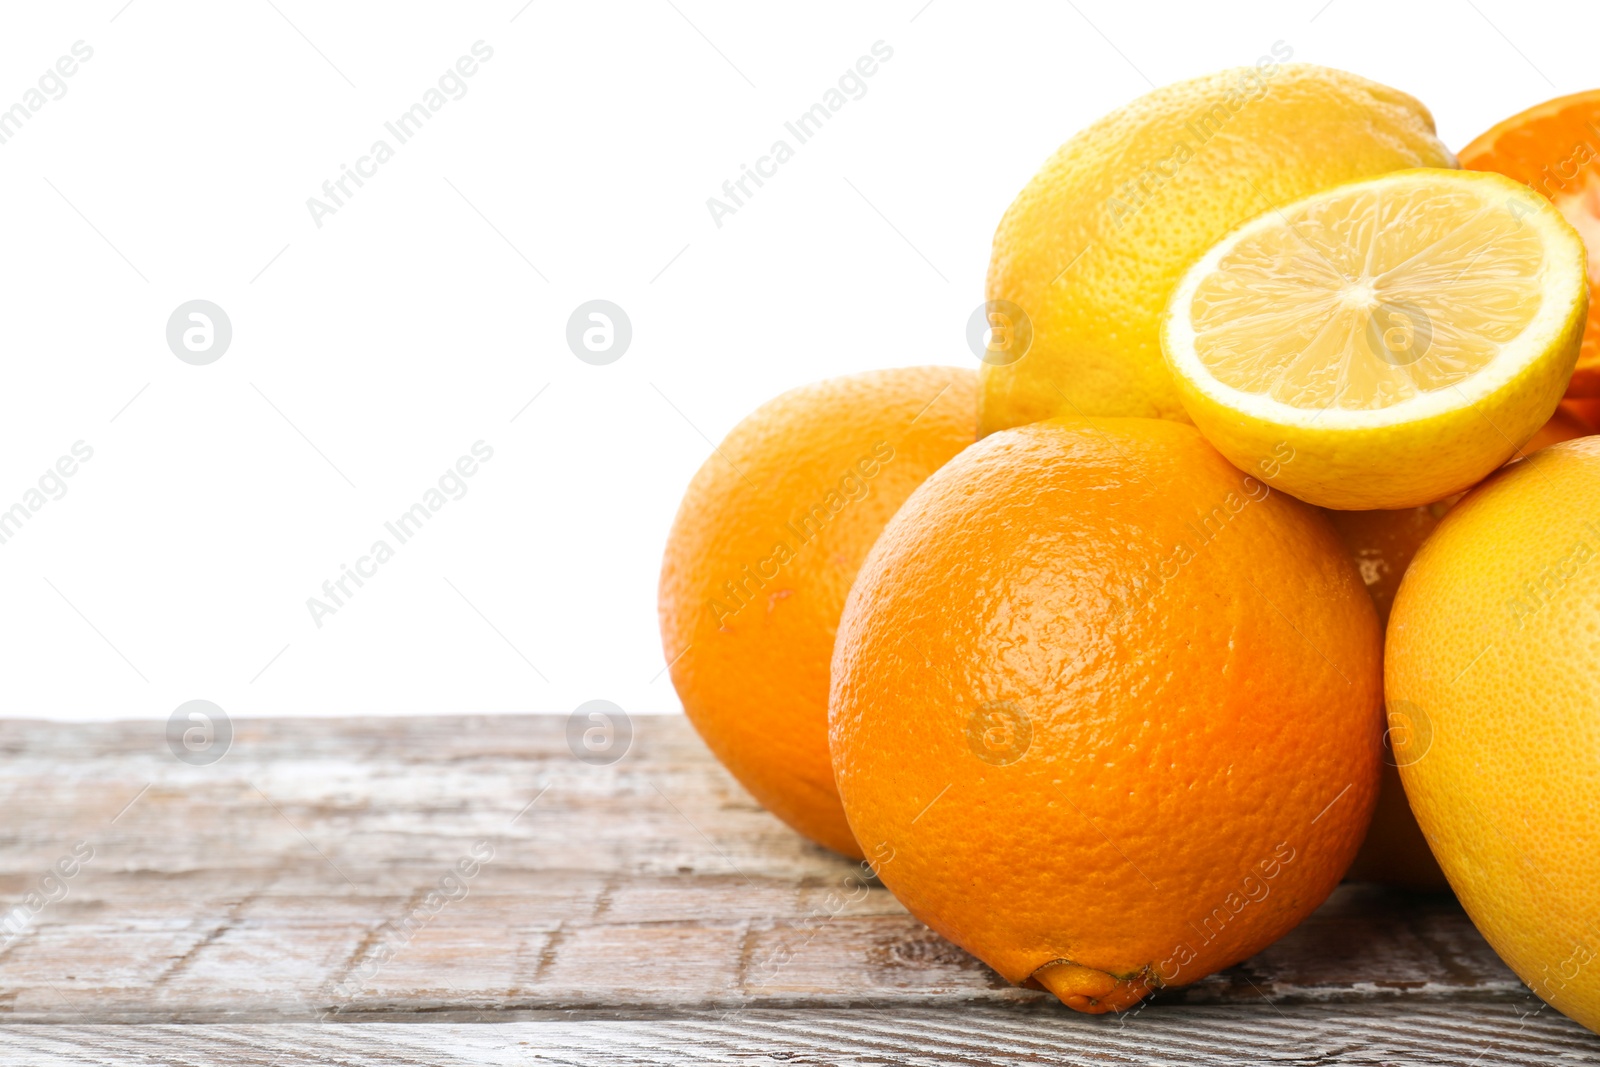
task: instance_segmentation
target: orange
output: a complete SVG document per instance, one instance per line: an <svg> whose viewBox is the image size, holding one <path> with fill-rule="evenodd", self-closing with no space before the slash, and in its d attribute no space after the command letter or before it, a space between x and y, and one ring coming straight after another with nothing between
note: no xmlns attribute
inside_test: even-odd
<svg viewBox="0 0 1600 1067"><path fill-rule="evenodd" d="M1600 804L1600 674L1593 668L1600 654L1600 437L1555 444L1496 473L1451 510L1416 555L1396 597L1388 631L1385 686L1391 718L1405 718L1408 729L1396 735L1395 753L1410 804L1457 896L1483 936L1518 976L1551 1005L1591 1029L1600 1028L1600 851L1594 847L1594 812Z"/></svg>
<svg viewBox="0 0 1600 1067"><path fill-rule="evenodd" d="M1449 888L1410 810L1394 761L1387 730L1378 802L1365 842L1346 875L1350 880L1379 882L1419 891L1441 891ZM1357 564L1382 623L1386 623L1393 598L1411 558L1450 507L1447 501L1403 510L1331 511L1326 512Z"/></svg>
<svg viewBox="0 0 1600 1067"><path fill-rule="evenodd" d="M1346 875L1350 880L1379 882L1419 891L1442 891L1449 887L1409 809L1386 732L1384 759L1378 800L1366 840ZM1357 564L1382 623L1386 623L1395 593L1412 557L1448 509L1449 502L1438 503L1403 510L1330 511L1326 512Z"/></svg>
<svg viewBox="0 0 1600 1067"><path fill-rule="evenodd" d="M1355 569L1322 513L1235 469L1190 426L1160 419L1059 419L992 433L932 476L891 521L860 572L842 617L834 658L830 718L835 777L854 835L877 860L878 875L914 915L1015 983L1043 986L1080 1011L1122 1010L1156 987L1186 984L1248 957L1292 928L1326 898L1362 842L1378 786L1381 632Z"/></svg>
<svg viewBox="0 0 1600 1067"><path fill-rule="evenodd" d="M1494 171L1524 183L1551 200L1582 237L1588 252L1587 264L1590 294L1586 329L1577 367L1568 386L1568 397L1600 397L1600 90L1592 90L1548 101L1506 119L1472 141L1458 156L1463 169Z"/></svg>
<svg viewBox="0 0 1600 1067"><path fill-rule="evenodd" d="M1386 623L1395 593L1412 557L1457 497L1451 497L1433 504L1398 510L1342 511L1329 509L1326 513L1352 556L1377 610L1380 624Z"/></svg>
<svg viewBox="0 0 1600 1067"><path fill-rule="evenodd" d="M1517 457L1507 462L1514 462L1552 445L1594 433L1594 428L1583 419L1574 404L1564 403L1534 437L1522 446Z"/></svg>
<svg viewBox="0 0 1600 1067"><path fill-rule="evenodd" d="M759 802L800 833L838 852L861 857L839 803L829 759L827 731L829 664L839 615L856 572L884 525L913 489L976 437L976 375L966 368L914 367L842 377L792 390L767 403L739 423L692 478L670 532L660 575L659 612L664 651L684 710L713 753Z"/></svg>
<svg viewBox="0 0 1600 1067"><path fill-rule="evenodd" d="M1600 398L1579 398L1563 400L1559 409L1587 427L1588 434L1600 431Z"/></svg>
<svg viewBox="0 0 1600 1067"><path fill-rule="evenodd" d="M1428 505L1400 510L1340 511L1329 509L1327 514L1355 559L1382 622L1386 622L1393 599L1405 570L1416 551L1449 509L1459 498L1459 494ZM1550 445L1590 434L1595 430L1573 410L1578 402L1566 401L1518 452L1512 462Z"/></svg>
<svg viewBox="0 0 1600 1067"><path fill-rule="evenodd" d="M1379 615L1380 624L1387 623L1395 593L1412 558L1459 496L1454 496L1434 504L1395 511L1331 511L1327 513L1356 562ZM1449 886L1424 838L1407 801L1386 730L1385 756L1379 797L1368 836L1346 876L1351 880L1380 882L1420 891L1443 891ZM1594 431L1568 410L1569 401L1518 451L1518 459L1558 442L1588 435Z"/></svg>

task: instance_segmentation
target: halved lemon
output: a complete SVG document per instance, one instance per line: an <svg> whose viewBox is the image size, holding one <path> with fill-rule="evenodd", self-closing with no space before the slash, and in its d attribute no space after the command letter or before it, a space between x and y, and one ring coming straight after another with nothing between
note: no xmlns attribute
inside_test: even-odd
<svg viewBox="0 0 1600 1067"><path fill-rule="evenodd" d="M1420 168L1338 186L1268 211L1229 234L1189 269L1170 299L1162 324L1162 349L1188 414L1216 448L1241 469L1312 504L1349 510L1422 506L1469 487L1509 459L1551 416L1573 371L1588 309L1584 245L1551 202L1501 175Z"/></svg>

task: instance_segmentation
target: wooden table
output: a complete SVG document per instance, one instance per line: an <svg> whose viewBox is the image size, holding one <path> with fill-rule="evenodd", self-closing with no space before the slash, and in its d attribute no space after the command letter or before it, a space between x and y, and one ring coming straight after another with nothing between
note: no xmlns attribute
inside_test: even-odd
<svg viewBox="0 0 1600 1067"><path fill-rule="evenodd" d="M0 722L0 908L23 902L0 926L0 1063L50 1064L887 1063L1600 1064L1600 1039L1540 1004L1497 959L1450 898L1408 896L1347 884L1299 929L1249 962L1115 1018L1077 1016L1040 994L1013 987L914 920L880 887L837 905L856 866L804 842L756 806L711 758L681 717L636 717L631 751L608 767L579 762L568 749L564 716L238 721L227 757L208 766L187 766L169 752L162 724Z"/></svg>

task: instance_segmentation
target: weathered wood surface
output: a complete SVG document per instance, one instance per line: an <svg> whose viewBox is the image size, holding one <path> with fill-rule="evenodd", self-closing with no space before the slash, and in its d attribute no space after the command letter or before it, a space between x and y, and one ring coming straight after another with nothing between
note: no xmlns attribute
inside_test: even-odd
<svg viewBox="0 0 1600 1067"><path fill-rule="evenodd" d="M791 1058L796 1062L968 1061L995 1062L1340 1062L1600 1062L1600 1040L1539 1003L1496 958L1453 901L1347 885L1294 933L1248 962L1113 1021L1077 1018L1037 993L1013 987L915 921L881 887L847 896L855 865L803 842L766 814L717 766L680 717L637 718L631 751L613 766L585 765L568 751L564 715L457 718L239 721L229 755L211 766L186 766L170 754L161 724L0 723L0 909L53 896L16 935L0 934L0 1063L167 1062L178 1048L193 1062L591 1062L583 1049L605 1050L610 1062ZM76 852L93 851L68 878L47 873Z"/></svg>
<svg viewBox="0 0 1600 1067"><path fill-rule="evenodd" d="M1034 1010L962 1009L753 1010L729 1019L689 1017L646 1020L397 1025L35 1026L0 1027L0 1061L43 1067L123 1067L220 1063L270 1067L341 1064L428 1065L511 1065L578 1064L617 1067L640 1064L1021 1065L1054 1064L1082 1065L1137 1064L1153 1067L1207 1067L1226 1064L1373 1067L1414 1064L1490 1067L1595 1063L1596 1053L1587 1031L1543 1017L1522 1020L1510 1005L1495 1004L1464 1012L1438 1005L1359 1014L1331 1005L1289 1005L1276 1012L1245 1005L1168 1007L1127 1020Z"/></svg>

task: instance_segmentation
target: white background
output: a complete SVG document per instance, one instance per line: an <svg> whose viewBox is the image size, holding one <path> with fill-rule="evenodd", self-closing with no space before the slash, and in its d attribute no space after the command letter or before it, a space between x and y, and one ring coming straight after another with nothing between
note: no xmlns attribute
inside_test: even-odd
<svg viewBox="0 0 1600 1067"><path fill-rule="evenodd" d="M34 718L163 718L186 699L212 699L233 715L559 711L602 697L636 713L677 710L656 634L655 587L661 547L682 489L717 439L767 397L807 381L869 368L932 362L973 365L962 331L981 294L992 230L1009 201L1056 146L1093 118L1157 85L1254 60L1282 40L1298 59L1346 68L1418 95L1453 148L1525 105L1595 85L1598 9L1479 0L1423 5L1340 0L1232 6L917 1L776 6L690 1L318 5L295 0L8 5L0 21L0 109L15 103L79 39L95 54L0 150L4 388L0 388L0 510L16 502L79 439L95 454L0 552L0 714ZM894 50L867 87L719 230L705 204L880 39ZM480 439L495 457L320 630L305 604ZM319 230L305 203L370 145L479 39L494 57ZM567 316L592 297L619 303L633 320L633 346L609 367L581 363L564 344ZM164 341L167 316L195 297L219 303L233 323L232 347L209 367L180 363Z"/></svg>

